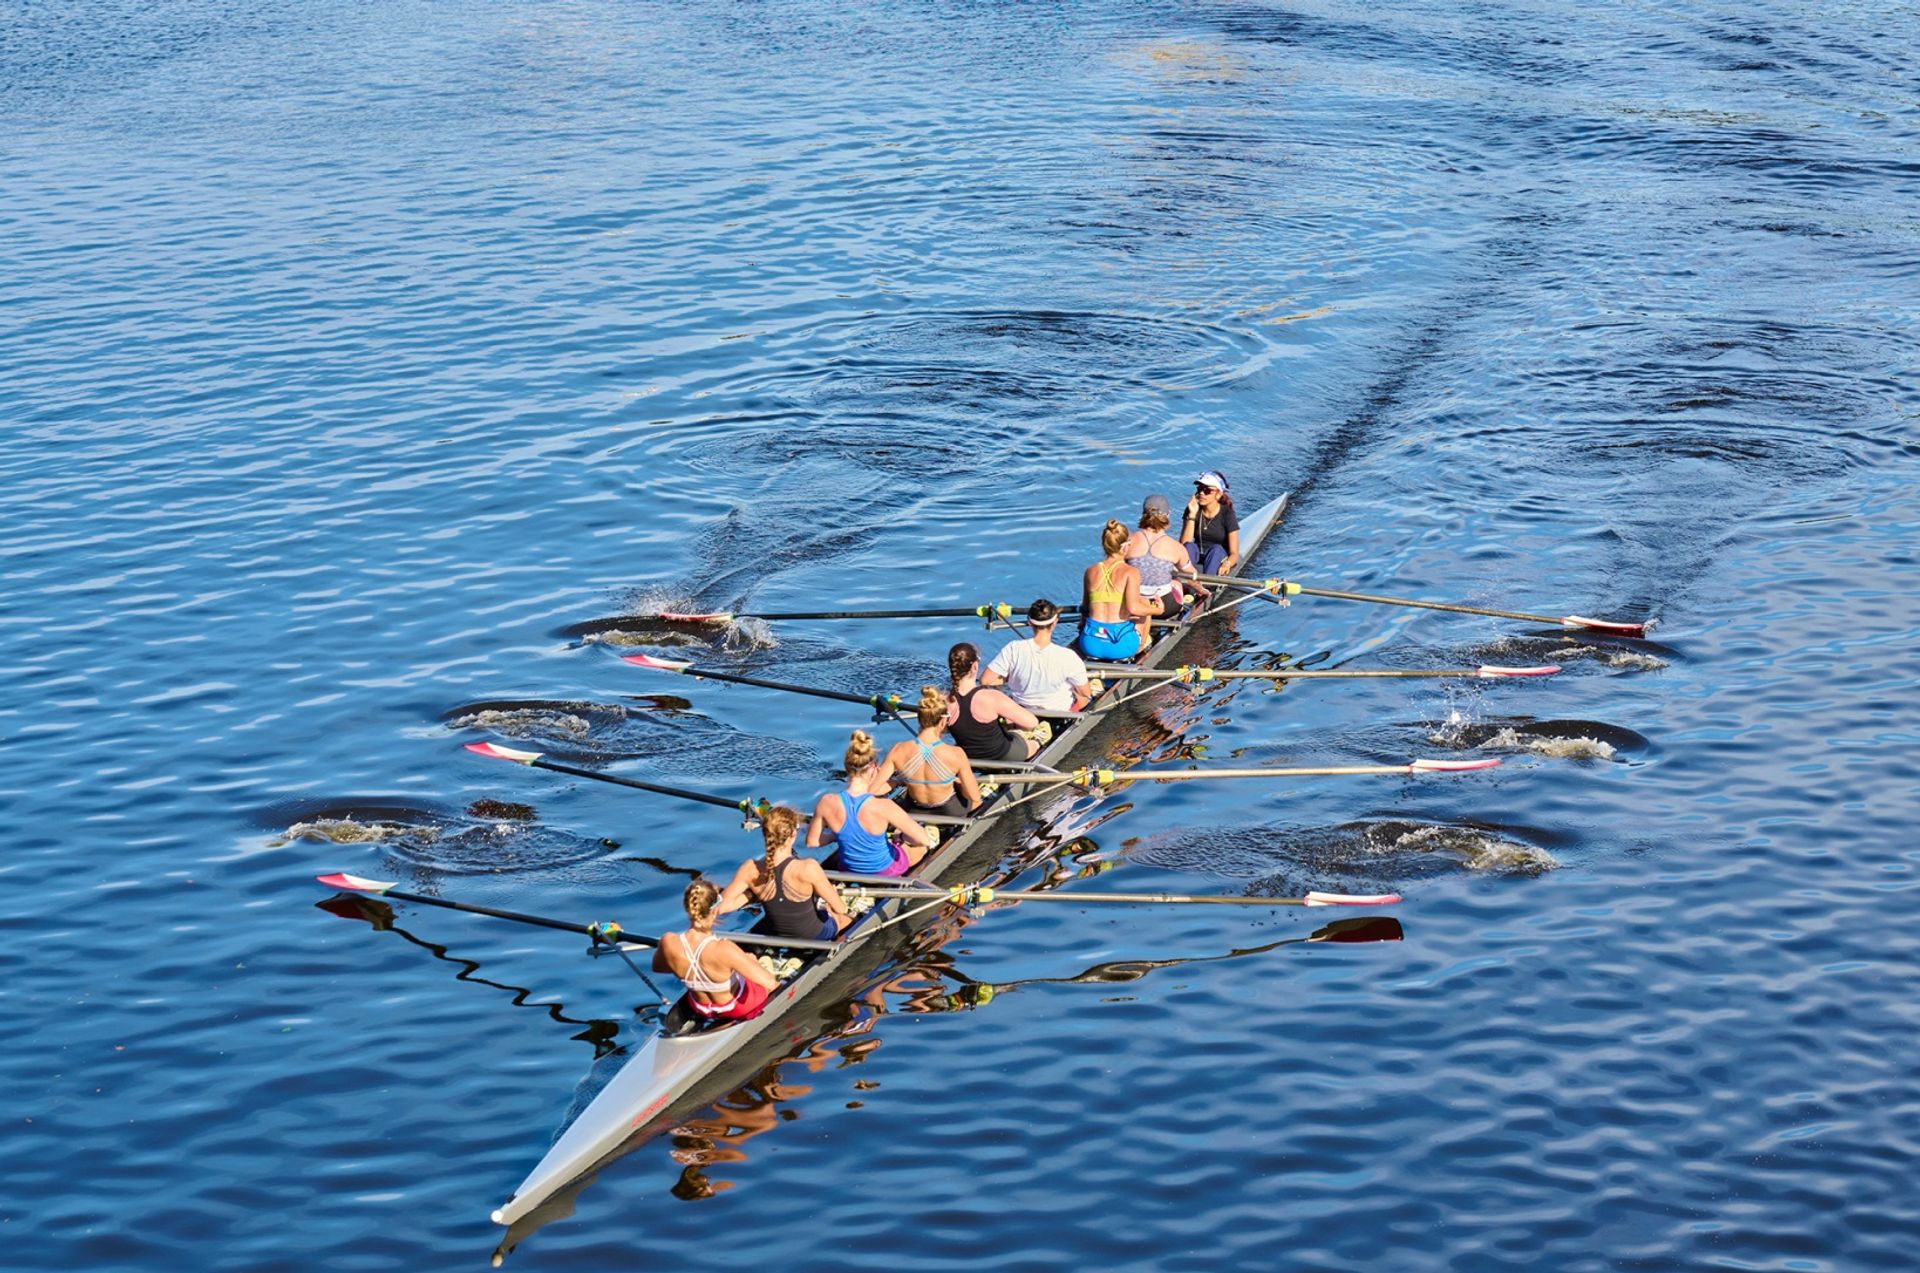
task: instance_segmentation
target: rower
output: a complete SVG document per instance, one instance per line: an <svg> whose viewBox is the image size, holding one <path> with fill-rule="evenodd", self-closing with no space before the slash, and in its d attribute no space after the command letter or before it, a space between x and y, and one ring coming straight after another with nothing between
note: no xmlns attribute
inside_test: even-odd
<svg viewBox="0 0 1920 1273"><path fill-rule="evenodd" d="M1240 558L1239 524L1224 476L1219 471L1206 471L1195 480L1195 493L1187 502L1181 538L1200 573L1215 575L1230 574Z"/></svg>
<svg viewBox="0 0 1920 1273"><path fill-rule="evenodd" d="M1150 600L1166 599L1162 613L1172 614L1185 604L1189 588L1182 585L1177 576L1191 576L1194 568L1186 547L1167 532L1171 521L1171 507L1166 495L1154 494L1144 499L1137 531L1130 536L1123 550L1127 564L1139 571L1141 596ZM1190 588L1196 596L1202 595L1196 584Z"/></svg>
<svg viewBox="0 0 1920 1273"><path fill-rule="evenodd" d="M1045 598L1035 599L1025 614L1033 635L1010 643L999 651L980 678L984 686L1005 685L1007 693L1018 704L1032 711L1061 715L1079 712L1093 696L1087 669L1078 654L1052 641L1059 612L1057 604Z"/></svg>
<svg viewBox="0 0 1920 1273"><path fill-rule="evenodd" d="M948 725L955 740L971 760L987 762L1024 762L1039 750L1039 742L1014 730L1036 730L1039 719L1000 689L979 684L979 652L973 644L961 641L950 648L948 655L950 678Z"/></svg>
<svg viewBox="0 0 1920 1273"><path fill-rule="evenodd" d="M709 880L695 879L684 892L683 903L691 926L687 932L664 934L656 948L652 963L655 972L672 973L684 982L688 990L682 1002L699 1017L709 1021L744 1021L759 1015L780 981L731 940L715 935L712 928L719 891Z"/></svg>
<svg viewBox="0 0 1920 1273"><path fill-rule="evenodd" d="M904 784L904 807L914 814L944 814L965 818L979 811L982 799L969 757L960 746L942 741L950 708L946 694L934 686L924 686L917 709L919 731L914 739L894 744L880 764L880 778Z"/></svg>
<svg viewBox="0 0 1920 1273"><path fill-rule="evenodd" d="M1119 520L1108 520L1102 534L1103 559L1089 566L1084 573L1081 626L1077 642L1081 656L1116 663L1134 659L1150 643L1150 619L1164 612L1161 600L1145 600L1141 591L1141 572L1122 558L1129 531Z"/></svg>
<svg viewBox="0 0 1920 1273"><path fill-rule="evenodd" d="M924 857L932 843L926 831L886 795L887 785L880 781L873 739L865 731L855 730L844 755L849 784L845 792L829 792L819 799L808 829L807 846L817 848L831 835L839 844L830 861L839 870L866 875L896 876L906 873ZM899 832L901 843L888 836L889 829Z"/></svg>
<svg viewBox="0 0 1920 1273"><path fill-rule="evenodd" d="M761 816L765 855L742 862L714 908L714 916L724 915L756 902L765 913L752 931L769 936L831 941L852 922L839 894L817 861L793 853L802 813L785 805L764 811Z"/></svg>

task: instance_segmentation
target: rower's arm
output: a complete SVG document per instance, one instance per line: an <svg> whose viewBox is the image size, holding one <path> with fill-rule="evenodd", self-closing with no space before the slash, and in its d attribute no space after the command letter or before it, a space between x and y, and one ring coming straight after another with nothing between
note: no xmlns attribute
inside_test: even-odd
<svg viewBox="0 0 1920 1273"><path fill-rule="evenodd" d="M740 866L716 903L713 912L715 916L724 915L743 908L748 902L750 875L757 876L757 863L749 862Z"/></svg>
<svg viewBox="0 0 1920 1273"><path fill-rule="evenodd" d="M981 804L981 796L977 779L972 769L970 761L963 749L954 746L953 750L958 758L955 770L957 783L970 812Z"/></svg>
<svg viewBox="0 0 1920 1273"><path fill-rule="evenodd" d="M824 841L825 821L823 812L825 796L816 806L808 827L806 842L808 848L819 848Z"/></svg>
<svg viewBox="0 0 1920 1273"><path fill-rule="evenodd" d="M890 800L884 802L883 810L889 825L898 830L907 838L923 848L931 848L931 841L922 827L902 809Z"/></svg>
<svg viewBox="0 0 1920 1273"><path fill-rule="evenodd" d="M755 958L731 941L725 941L728 963L731 969L750 981L770 991L778 988L780 981Z"/></svg>
<svg viewBox="0 0 1920 1273"><path fill-rule="evenodd" d="M994 711L999 719L1012 725L1018 730L1030 730L1038 727L1039 721L1036 715L1018 703L1002 691L988 699L986 705Z"/></svg>
<svg viewBox="0 0 1920 1273"><path fill-rule="evenodd" d="M982 672L979 682L982 687L995 687L1005 684L1006 678L1000 673L990 667Z"/></svg>
<svg viewBox="0 0 1920 1273"><path fill-rule="evenodd" d="M829 911L844 929L851 922L851 918L837 889L816 861L801 859L807 863L802 877L812 886L813 894L827 905Z"/></svg>
<svg viewBox="0 0 1920 1273"><path fill-rule="evenodd" d="M1150 601L1142 596L1139 590L1140 575L1136 568L1128 567L1125 572L1126 576L1123 599L1126 618L1143 618L1162 613L1160 604L1156 601Z"/></svg>
<svg viewBox="0 0 1920 1273"><path fill-rule="evenodd" d="M1240 556L1240 536L1237 528L1228 533L1226 547L1227 551L1222 563L1221 574L1232 575Z"/></svg>

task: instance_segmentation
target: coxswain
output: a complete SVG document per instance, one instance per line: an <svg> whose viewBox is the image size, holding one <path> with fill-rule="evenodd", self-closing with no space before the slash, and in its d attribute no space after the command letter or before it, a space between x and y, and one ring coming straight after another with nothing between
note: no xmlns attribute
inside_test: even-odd
<svg viewBox="0 0 1920 1273"><path fill-rule="evenodd" d="M1163 613L1173 614L1186 603L1189 588L1182 585L1181 576L1191 576L1194 568L1185 545L1168 533L1171 521L1171 507L1166 495L1152 494L1143 503L1138 527L1129 538L1123 550L1127 564L1139 571L1141 596L1150 600L1164 600ZM1203 596L1205 591L1192 584L1193 596Z"/></svg>
<svg viewBox="0 0 1920 1273"><path fill-rule="evenodd" d="M818 940L832 940L852 922L837 890L816 860L794 854L802 813L785 805L763 811L761 821L765 847L764 856L742 862L714 908L715 917L758 903L764 914L752 931L769 936Z"/></svg>
<svg viewBox="0 0 1920 1273"><path fill-rule="evenodd" d="M663 934L652 960L653 970L678 976L688 988L684 1001L694 1014L709 1021L741 1021L758 1016L780 981L732 941L713 933L713 922L720 891L709 881L699 878L687 886L682 900L691 926L687 932Z"/></svg>
<svg viewBox="0 0 1920 1273"><path fill-rule="evenodd" d="M1027 608L1026 617L1032 636L1011 642L997 653L981 677L982 686L1005 686L1009 697L1030 711L1063 714L1079 712L1093 696L1087 669L1078 654L1052 641L1060 610L1053 601L1040 597Z"/></svg>
<svg viewBox="0 0 1920 1273"><path fill-rule="evenodd" d="M1216 575L1230 574L1239 560L1240 549L1239 524L1224 476L1217 471L1206 471L1196 479L1194 495L1187 502L1181 538L1200 573Z"/></svg>
<svg viewBox="0 0 1920 1273"><path fill-rule="evenodd" d="M1038 729L1039 719L999 688L980 685L979 651L973 644L961 641L950 648L948 655L950 678L948 725L954 739L971 760L1023 762L1038 752L1039 742L1018 732Z"/></svg>
<svg viewBox="0 0 1920 1273"><path fill-rule="evenodd" d="M922 859L932 844L927 832L886 795L887 785L879 779L874 741L865 731L855 730L844 756L849 785L844 792L829 792L819 799L808 829L807 846L818 849L827 838L835 838L839 845L832 858L837 869L861 875L897 876L905 873ZM899 832L898 841L888 835L889 830Z"/></svg>
<svg viewBox="0 0 1920 1273"><path fill-rule="evenodd" d="M919 730L915 738L894 744L880 764L880 778L904 785L903 805L909 813L969 816L979 810L982 797L968 755L962 747L943 740L949 714L949 698L935 686L924 686L917 709Z"/></svg>
<svg viewBox="0 0 1920 1273"><path fill-rule="evenodd" d="M1149 644L1151 619L1164 612L1161 600L1146 600L1141 593L1141 572L1122 558L1129 531L1119 520L1109 520L1103 530L1102 543L1105 556L1084 571L1081 623L1077 644L1081 655L1089 659L1117 662L1133 659Z"/></svg>

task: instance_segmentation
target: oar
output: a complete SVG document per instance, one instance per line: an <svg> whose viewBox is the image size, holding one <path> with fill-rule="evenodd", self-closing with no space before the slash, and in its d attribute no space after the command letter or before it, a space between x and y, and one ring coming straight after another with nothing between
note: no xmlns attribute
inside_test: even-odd
<svg viewBox="0 0 1920 1273"><path fill-rule="evenodd" d="M1346 669L1312 670L1286 668L1267 670L1220 669L1184 666L1171 669L1147 669L1105 664L1088 663L1089 674L1105 679L1128 680L1167 680L1186 683L1241 679L1260 680L1448 678L1472 678L1489 679L1550 676L1563 670L1557 665L1510 667L1491 665L1457 669Z"/></svg>
<svg viewBox="0 0 1920 1273"><path fill-rule="evenodd" d="M911 708L898 694L864 696L855 693L820 688L770 680L698 666L688 662L659 658L643 654L623 656L623 661L644 668L687 675L699 679L739 684L837 701L855 703L872 708L877 713L897 714Z"/></svg>
<svg viewBox="0 0 1920 1273"><path fill-rule="evenodd" d="M757 800L734 800L694 790L647 782L568 765L544 759L541 753L517 750L488 742L464 744L465 749L482 756L510 761L532 767L735 810L750 818L758 816L771 803L763 797Z"/></svg>
<svg viewBox="0 0 1920 1273"><path fill-rule="evenodd" d="M1202 574L1197 577L1206 582L1259 590L1272 594L1289 596L1304 595L1538 622L1576 629L1586 629L1616 635L1640 637L1646 634L1646 623L1625 623L1571 615L1559 617L1532 613L1320 588L1280 579L1260 579Z"/></svg>
<svg viewBox="0 0 1920 1273"><path fill-rule="evenodd" d="M658 946L658 938L627 932L614 923L584 924L402 891L395 883L375 880L344 873L316 876L319 883L336 890L367 894L485 916L587 936L596 943ZM729 931L719 935L742 944L775 947L826 950L835 948L836 942L805 939L792 939Z"/></svg>
<svg viewBox="0 0 1920 1273"><path fill-rule="evenodd" d="M1002 784L1061 783L1068 779L1079 786L1105 786L1117 782L1281 778L1335 776L1376 776L1475 771L1493 768L1502 762L1497 758L1458 761L1419 759L1403 764L1302 767L1166 769L1131 769L1123 770L1082 768L1071 772L995 774L993 781Z"/></svg>
<svg viewBox="0 0 1920 1273"><path fill-rule="evenodd" d="M801 612L686 612L664 611L652 616L632 616L636 620L654 619L662 622L697 624L726 624L742 619L773 621L838 620L970 617L1007 619L1016 614L1025 615L1027 607L998 602L973 607ZM1078 606L1062 607L1062 613L1078 613Z"/></svg>
<svg viewBox="0 0 1920 1273"><path fill-rule="evenodd" d="M1353 895L1314 891L1299 897L1279 897L1232 895L1189 895L1168 893L1084 892L1061 890L1027 890L1005 891L982 885L960 885L944 890L951 901L964 906L1000 901L1037 901L1148 904L1205 904L1263 906L1370 906L1395 904L1403 900L1399 894ZM939 895L937 890L862 885L862 891L874 897L929 898Z"/></svg>

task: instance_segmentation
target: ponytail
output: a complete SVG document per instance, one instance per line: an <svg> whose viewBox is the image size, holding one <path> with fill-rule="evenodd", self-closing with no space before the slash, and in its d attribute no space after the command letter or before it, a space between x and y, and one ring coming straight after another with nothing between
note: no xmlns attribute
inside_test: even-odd
<svg viewBox="0 0 1920 1273"><path fill-rule="evenodd" d="M948 652L947 661L951 680L954 685L977 667L979 656L977 648L969 642L961 642L952 646Z"/></svg>
<svg viewBox="0 0 1920 1273"><path fill-rule="evenodd" d="M695 880L688 885L683 895L683 903L689 918L695 928L704 930L710 928L713 922L713 910L718 901L719 891L710 881L703 878Z"/></svg>

